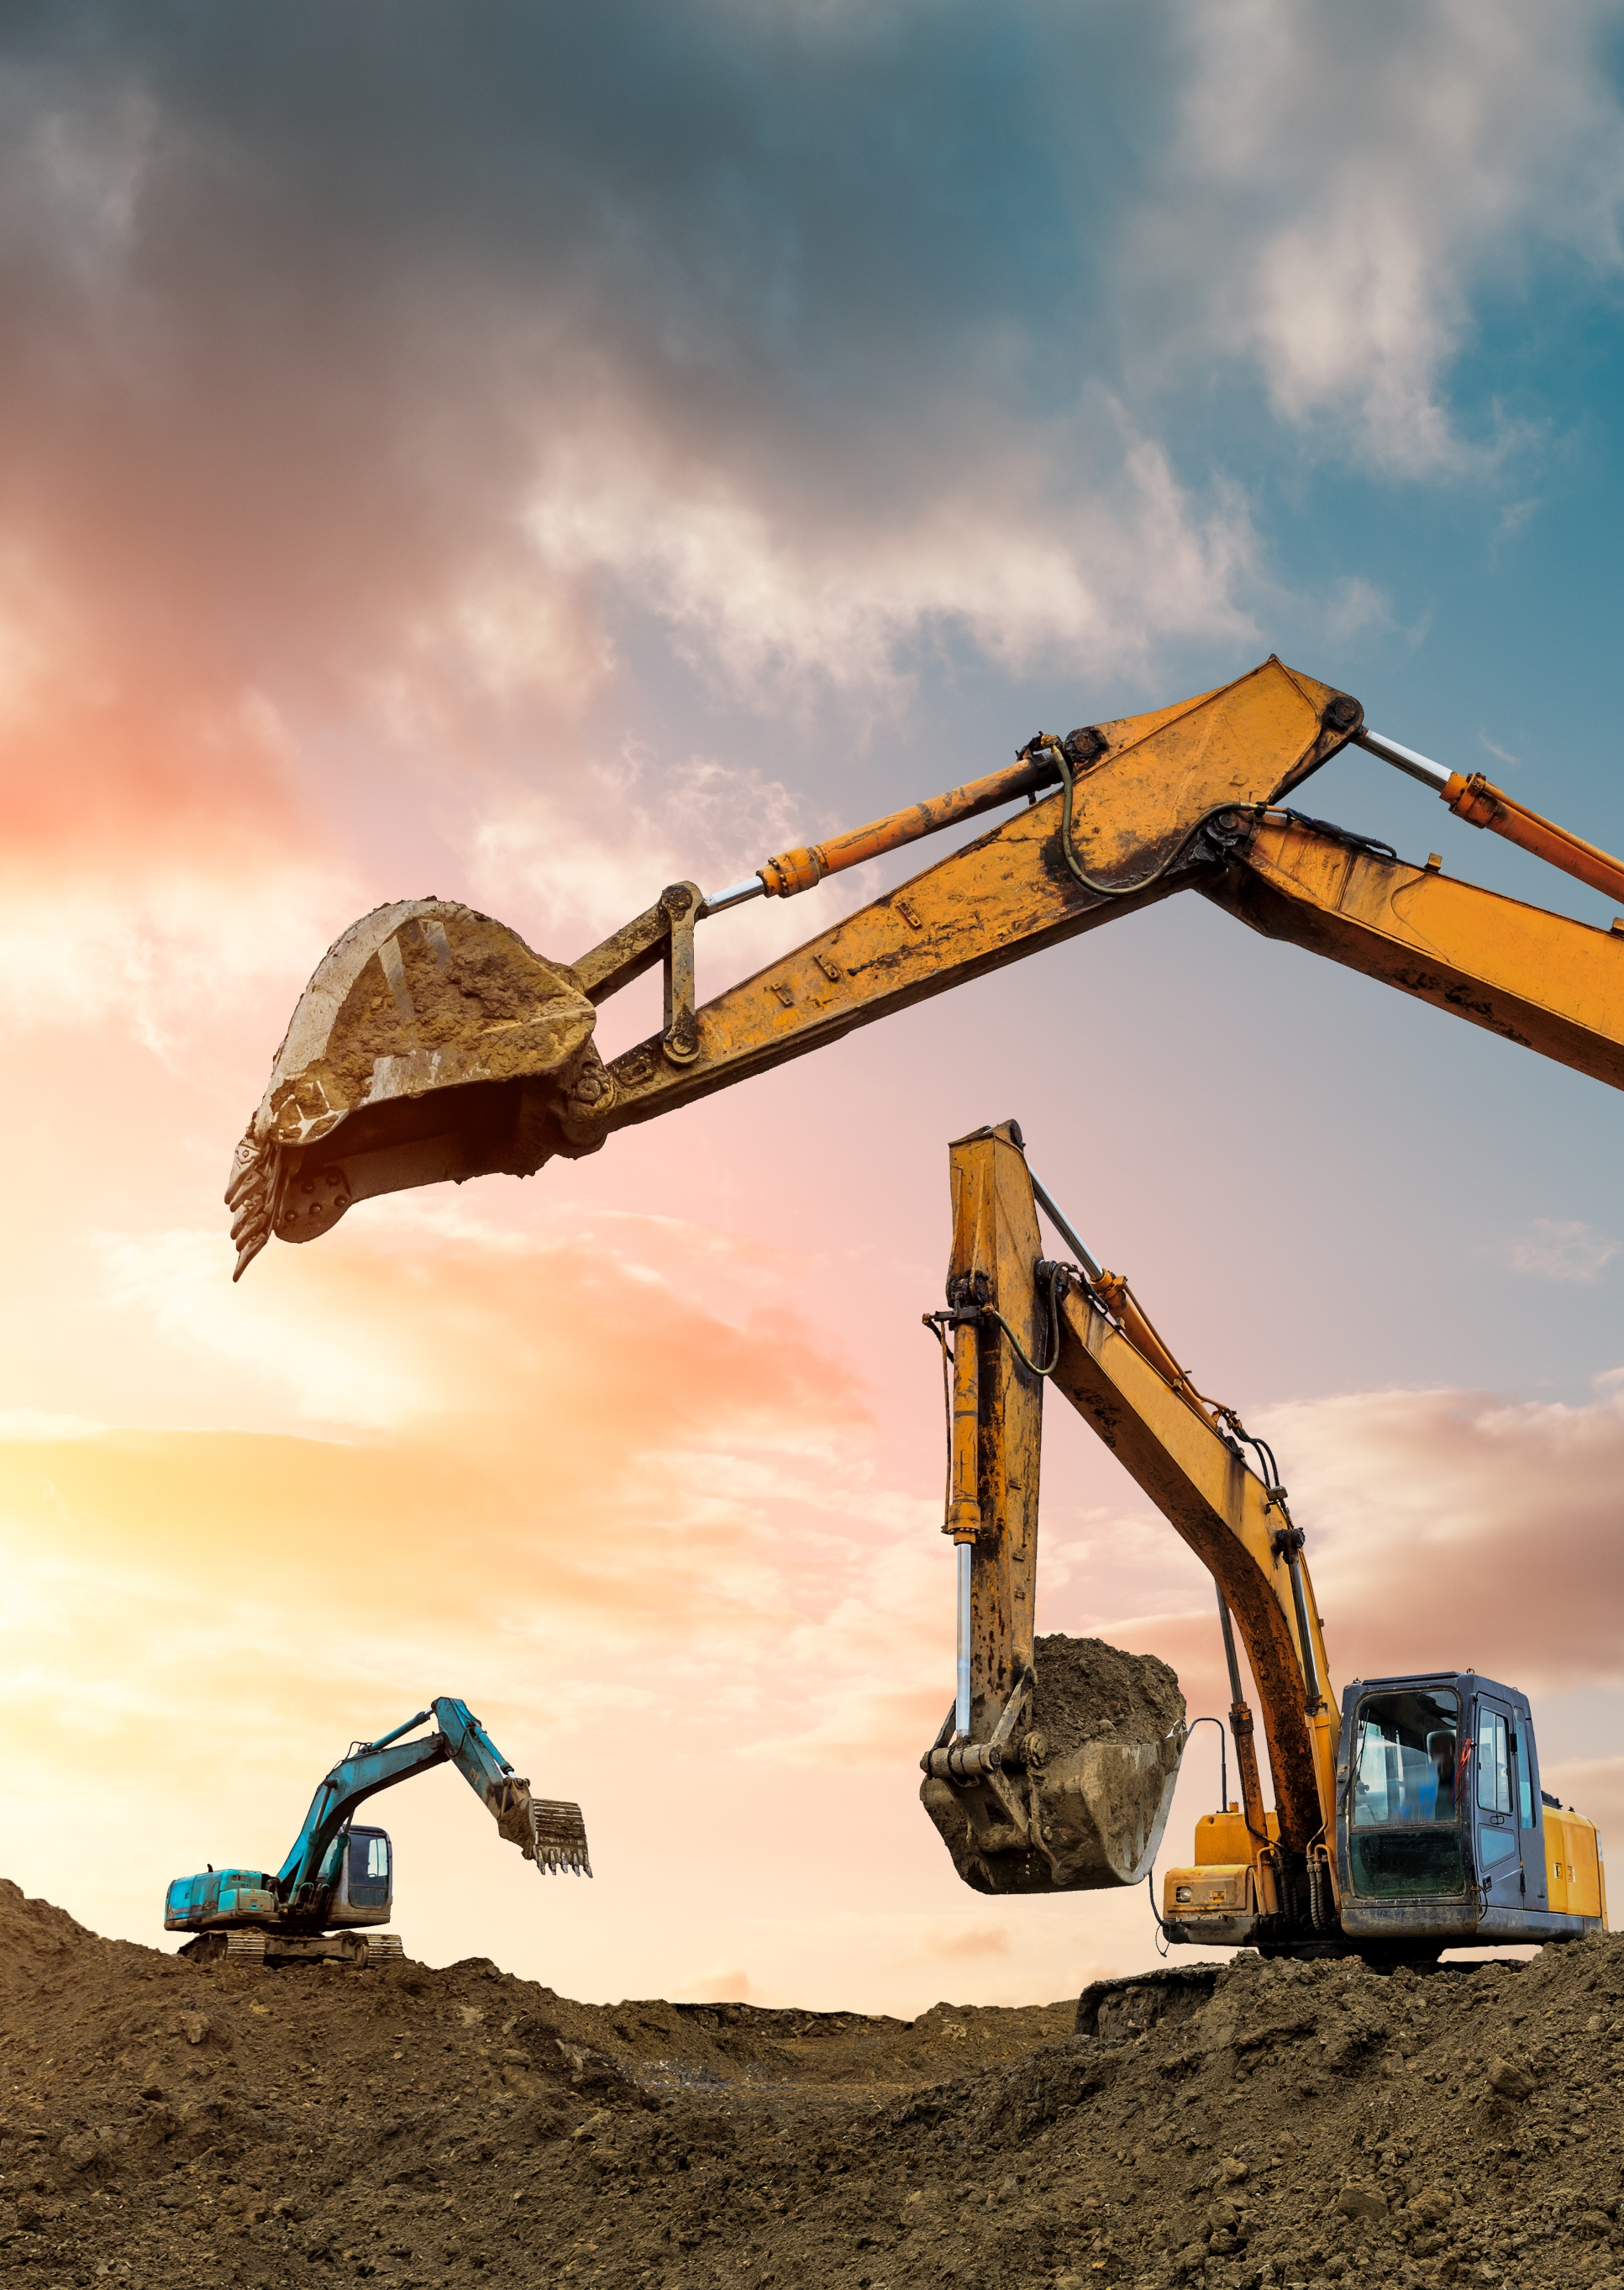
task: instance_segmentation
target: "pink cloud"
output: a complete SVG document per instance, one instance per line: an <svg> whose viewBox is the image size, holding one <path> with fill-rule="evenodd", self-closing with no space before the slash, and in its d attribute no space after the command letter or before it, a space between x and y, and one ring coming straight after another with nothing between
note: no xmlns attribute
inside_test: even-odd
<svg viewBox="0 0 1624 2290"><path fill-rule="evenodd" d="M1373 1393L1277 1407L1260 1417L1281 1455L1299 1521L1309 1530L1308 1554L1333 1656L1343 1676L1432 1666L1472 1666L1534 1691L1624 1676L1624 1570L1618 1538L1618 1489L1624 1469L1624 1401L1610 1393L1589 1405L1499 1400L1488 1395L1435 1391Z"/></svg>

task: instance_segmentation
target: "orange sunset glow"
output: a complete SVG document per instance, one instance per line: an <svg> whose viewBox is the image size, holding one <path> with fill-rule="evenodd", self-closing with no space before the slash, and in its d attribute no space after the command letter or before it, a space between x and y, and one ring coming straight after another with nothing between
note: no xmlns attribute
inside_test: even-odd
<svg viewBox="0 0 1624 2290"><path fill-rule="evenodd" d="M236 1287L222 1189L292 1011L324 949L369 908L431 893L492 914L564 964L687 878L717 890L780 852L996 770L1031 737L1181 700L1276 653L1362 699L1370 722L1619 851L1624 814L1612 709L1620 541L1617 103L1598 8L1486 9L1437 92L1322 5L1271 31L1217 4L1154 24L1035 9L612 5L586 12L28 10L0 44L0 740L9 1269L0 1386L5 1873L102 1933L161 1943L165 1883L211 1862L277 1867L327 1766L442 1693L465 1699L539 1794L580 1801L596 1875L537 1881L447 1772L391 1796L398 1930L431 1963L479 1955L580 1998L706 1997L888 2012L1051 1998L1156 1958L1144 1892L987 1900L960 1886L916 1796L955 1673L940 1357L918 1322L943 1301L949 1139L1016 1115L1036 1170L1103 1262L1124 1268L1193 1373L1272 1440L1308 1542L1336 1678L1470 1663L1532 1697L1548 1783L1624 1840L1624 1242L1618 1092L1178 896L541 1170L364 1201L316 1247L270 1246ZM1174 1664L1193 1715L1228 1705L1211 1580L1080 1419L1049 1403L1037 1627L1100 1635ZM1351 749L1290 801L1478 883L1606 928L1612 907ZM701 998L935 861L953 837L700 925ZM1218 1800L1216 1740L1202 1728L1185 1758L1168 1849ZM656 973L599 1013L605 1056L660 1023ZM1079 119L1109 117L1090 165L1067 164Z"/></svg>

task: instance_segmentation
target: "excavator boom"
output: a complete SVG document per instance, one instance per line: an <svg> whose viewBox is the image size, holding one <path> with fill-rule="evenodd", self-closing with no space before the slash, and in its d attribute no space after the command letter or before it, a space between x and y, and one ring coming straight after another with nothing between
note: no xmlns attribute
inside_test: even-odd
<svg viewBox="0 0 1624 2290"><path fill-rule="evenodd" d="M1244 823L1230 865L1210 870L1195 885L1203 895L1263 934L1319 954L1612 1086L1624 1088L1624 920L1604 931L1446 876L1436 865L1410 866L1383 849L1286 816L1266 813Z"/></svg>
<svg viewBox="0 0 1624 2290"><path fill-rule="evenodd" d="M590 1876L585 1833L578 1808L536 1801L466 1704L452 1697L441 1697L379 1742L358 1746L324 1777L276 1880L283 1898L292 1910L316 1910L332 1887L332 1847L363 1803L373 1796L442 1763L452 1762L492 1814L505 1840L516 1845L540 1871L567 1867ZM432 1718L437 1730L430 1734L402 1739ZM559 1814L574 1814L573 1823L559 1823Z"/></svg>
<svg viewBox="0 0 1624 2290"><path fill-rule="evenodd" d="M553 1156L594 1152L612 1135L823 1045L860 1026L1191 887L1258 930L1327 956L1609 1083L1624 1085L1624 963L1611 934L1403 864L1385 847L1279 806L1351 740L1435 787L1452 809L1624 899L1624 867L1474 777L1469 781L1365 730L1358 701L1272 659L1226 687L1148 714L1028 742L1013 766L861 829L769 859L754 875L709 898L692 881L669 885L649 909L570 965L542 958L504 925L450 901L405 900L362 918L329 950L296 1010L264 1097L235 1157L228 1194L241 1272L269 1238L314 1240L364 1197L495 1172L529 1175ZM794 896L844 869L1026 795L1028 808L702 1005L696 1003L696 925L754 896ZM605 1064L592 1040L598 1006L655 964L665 969L661 1030Z"/></svg>

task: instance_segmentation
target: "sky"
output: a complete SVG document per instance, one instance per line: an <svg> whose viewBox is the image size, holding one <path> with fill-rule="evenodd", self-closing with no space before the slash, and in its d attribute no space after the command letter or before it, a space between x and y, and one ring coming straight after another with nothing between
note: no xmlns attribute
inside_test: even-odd
<svg viewBox="0 0 1624 2290"><path fill-rule="evenodd" d="M539 1173L366 1203L316 1249L269 1248L236 1288L220 1190L291 1010L326 945L372 905L427 893L467 901L566 962L684 877L717 886L780 850L999 767L1029 735L1164 705L1280 655L1360 698L1375 727L1624 850L1615 717L1624 497L1624 9L1614 0L1080 4L1080 0L599 0L597 4L10 7L0 28L0 853L11 1305L0 1332L4 1872L104 1932L157 1942L164 1884L208 1862L277 1867L332 1759L446 1692L468 1700L538 1792L582 1802L596 1878L537 1880L447 1770L382 1801L399 1857L395 1928L430 1962L482 1955L565 1990L888 2010L1051 1998L1153 1959L1143 1893L989 1903L962 1888L916 1800L917 1766L953 1686L938 1365L917 1322L942 1297L950 1138L1013 1114L1044 1181L1198 1373L1275 1442L1315 1571L1336 1677L1468 1662L1531 1693L1548 1782L1624 1835L1622 1109L1613 1093L1178 898ZM1209 1582L1081 1423L1053 1405L1045 1454L1039 1623L1164 1654L1196 1713L1225 1702ZM1466 825L1364 755L1317 778L1308 807L1493 888L1604 925L1600 897ZM704 994L916 869L910 854L700 930ZM1218 1798L1207 1728L1187 1756L1168 1850ZM601 1014L611 1054L654 1022L648 981Z"/></svg>

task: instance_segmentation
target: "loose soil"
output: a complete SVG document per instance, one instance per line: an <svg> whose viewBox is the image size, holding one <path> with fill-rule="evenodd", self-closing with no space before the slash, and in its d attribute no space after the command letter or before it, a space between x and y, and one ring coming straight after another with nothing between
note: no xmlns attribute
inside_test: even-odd
<svg viewBox="0 0 1624 2290"><path fill-rule="evenodd" d="M1624 1939L1592 1938L1515 1962L1376 1973L1356 1962L1234 1964L1148 1978L1132 1990L1013 2011L937 2006L914 2022L724 2005L582 2006L476 1958L446 1969L236 1971L94 1936L58 1910L0 1882L0 2270L20 2286L401 2285L852 2286L852 2290L1081 2290L1096 2283L1253 2290L1259 2286L1497 2285L1500 2290L1620 2290L1620 2075L1624 2070Z"/></svg>
<svg viewBox="0 0 1624 2290"><path fill-rule="evenodd" d="M1102 1640L1055 1634L1035 1640L1033 1724L1045 1735L1052 1751L1064 1753L1100 1741L1139 1744L1157 1743L1183 1725L1187 1709L1175 1671L1156 1655L1132 1655Z"/></svg>

